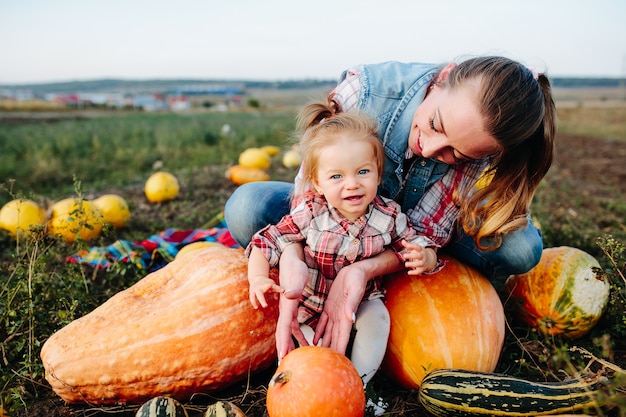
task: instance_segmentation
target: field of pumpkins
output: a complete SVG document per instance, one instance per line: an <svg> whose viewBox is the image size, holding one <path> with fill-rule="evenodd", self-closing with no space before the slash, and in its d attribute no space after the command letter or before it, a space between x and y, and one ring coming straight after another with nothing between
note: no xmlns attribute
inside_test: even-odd
<svg viewBox="0 0 626 417"><path fill-rule="evenodd" d="M49 387L70 408L97 415L95 409L138 417L232 416L240 417L373 416L375 408L368 400L400 395L415 403L408 415L417 409L429 416L511 416L560 415L597 411L623 394L623 384L613 377L624 371L590 355L583 355L596 367L587 374L550 384L514 376L497 368L507 347L507 327L513 325L526 328L534 341L551 338L573 344L590 333L610 306L610 287L597 260L582 250L566 246L545 249L541 263L528 273L509 277L504 286L505 298L480 273L444 255L445 268L436 274L417 278L401 272L383 281L392 328L377 387L364 390L359 376L347 358L320 346L294 350L277 365L274 336L278 305L274 302L268 309L254 310L247 299L246 261L242 251L206 242L196 242L183 247L173 261L114 295L87 314L72 321L49 337L41 347L41 360ZM94 241L108 227L123 229L132 218L132 205L119 194L106 193L90 199L67 197L44 207L29 199L14 199L0 209L0 227L19 240L42 233L69 243ZM275 163L295 173L302 160L297 148L264 147L246 149L223 176L235 185L271 179L270 170ZM142 194L149 205L162 206L181 198L182 187L177 177L163 170L146 177ZM260 391L248 391L251 381L262 384ZM244 396L227 396L243 387ZM393 409L392 404L382 402L383 408Z"/></svg>
<svg viewBox="0 0 626 417"><path fill-rule="evenodd" d="M69 244L79 239L85 242L93 241L107 225L116 228L123 228L131 218L131 210L125 198L117 194L104 194L94 199L88 200L76 197L70 197L54 202L48 207L44 207L29 199L19 198L6 203L0 210L0 229L4 229L17 238L24 237L43 231L51 236L60 238ZM224 176L235 184L239 185L255 181L266 181L270 179L268 171L272 164L272 158L280 158L284 168L294 169L300 166L301 158L296 146L282 152L279 147L270 145L259 148L248 148L240 154L237 165L230 166ZM165 203L178 197L180 190L179 180L172 173L159 171L150 175L145 182L144 191L147 201L153 204Z"/></svg>
<svg viewBox="0 0 626 417"><path fill-rule="evenodd" d="M177 258L52 335L42 347L41 357L51 389L67 403L107 405L121 403L140 406L136 416L163 417L190 416L186 409L197 409L189 400L199 393L218 393L255 374L274 369L264 399L269 417L324 416L364 416L367 402L360 377L348 358L327 348L312 346L291 351L277 367L274 334L279 305L275 299L264 309L252 309L247 296L247 262L241 250L208 245ZM605 375L574 379L568 382L544 384L495 372L505 342L505 306L485 276L451 258L443 257L446 267L432 275L420 277L401 272L385 280L391 326L388 349L380 371L396 386L413 393L417 401L434 416L470 416L507 415L516 416L553 415L599 408L615 394L605 397L611 383ZM599 279L596 260L576 248L560 247L547 250L542 262L531 272L508 279L512 298L520 302L508 305L532 330L542 334L574 340L590 332L608 304L608 284ZM240 408L227 400L204 405L207 415L246 416ZM539 280L553 279L554 285L540 286Z"/></svg>
<svg viewBox="0 0 626 417"><path fill-rule="evenodd" d="M6 230L15 238L31 237L36 233L45 233L53 237L62 239L67 243L72 243L79 239L85 242L90 242L97 238L105 227L123 228L131 218L131 211L128 203L125 198L117 194L103 194L91 200L84 199L77 197L68 197L55 202L48 207L43 207L32 200L20 198L9 201L0 210L0 229ZM156 172L149 177L145 184L145 195L147 200L152 203L162 203L176 198L179 193L179 184L175 176L167 172Z"/></svg>

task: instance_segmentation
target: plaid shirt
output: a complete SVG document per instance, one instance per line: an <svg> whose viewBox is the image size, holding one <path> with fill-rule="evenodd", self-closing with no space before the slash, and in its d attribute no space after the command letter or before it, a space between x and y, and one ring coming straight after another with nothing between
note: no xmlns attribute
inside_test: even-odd
<svg viewBox="0 0 626 417"><path fill-rule="evenodd" d="M322 195L309 190L298 205L276 225L269 225L254 235L246 251L248 256L253 246L261 250L272 267L276 266L285 247L295 242L304 242L304 257L309 270L309 278L303 292L303 300L300 304L298 321L315 327L322 311L332 283L340 270L345 266L381 253L388 247L392 248L403 263L400 253L405 249L400 242L404 239L428 247L436 247L436 243L425 237L419 236L411 226L407 216L402 213L399 205L392 200L377 196L370 205L367 214L352 222L331 206ZM368 284L363 300L375 294L380 294L379 280L372 280Z"/></svg>
<svg viewBox="0 0 626 417"><path fill-rule="evenodd" d="M429 237L440 246L445 246L451 238L459 212L458 193L474 185L487 165L486 159L474 162L451 165L449 171L438 181L428 188L416 207L405 209L406 213L419 233ZM337 104L340 111L347 112L358 108L361 83L360 73L358 69L347 70L345 77L330 94L330 98ZM408 160L414 156L408 145L405 157Z"/></svg>

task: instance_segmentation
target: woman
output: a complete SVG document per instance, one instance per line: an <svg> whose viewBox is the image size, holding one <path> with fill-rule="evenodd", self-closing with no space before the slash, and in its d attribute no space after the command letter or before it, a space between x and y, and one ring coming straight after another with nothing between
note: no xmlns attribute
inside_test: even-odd
<svg viewBox="0 0 626 417"><path fill-rule="evenodd" d="M555 110L548 78L542 74L537 74L518 62L502 57L479 57L441 67L430 64L388 62L374 65L363 65L344 72L340 83L330 95L336 112L362 110L377 118L386 156L384 174L379 193L398 202L421 234L430 238L459 260L475 267L494 282L511 274L526 272L539 262L542 249L541 233L529 222L529 208L534 192L551 165L555 130ZM340 271L329 294L316 331L324 334L323 343L345 353L351 326L351 318L369 280L398 269L393 253L387 252L353 264ZM289 211L290 184L270 182L248 184L237 189L226 204L225 217L231 233L242 245L246 245L253 233L267 224L276 222ZM281 258L281 284L291 280L294 289L300 289L305 274L300 247L291 245ZM487 186L478 190L474 185L485 168L492 177Z"/></svg>

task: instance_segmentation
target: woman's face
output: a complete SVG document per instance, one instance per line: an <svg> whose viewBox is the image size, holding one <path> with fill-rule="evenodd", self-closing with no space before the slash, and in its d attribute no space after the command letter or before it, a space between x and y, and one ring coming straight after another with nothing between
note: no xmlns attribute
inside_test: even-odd
<svg viewBox="0 0 626 417"><path fill-rule="evenodd" d="M483 119L479 112L475 99L477 88L475 84L471 83L453 90L437 85L429 92L423 102L415 112L408 140L408 145L415 155L427 158L433 158L448 164L456 164L485 158L497 152L500 147L495 138L484 130Z"/></svg>

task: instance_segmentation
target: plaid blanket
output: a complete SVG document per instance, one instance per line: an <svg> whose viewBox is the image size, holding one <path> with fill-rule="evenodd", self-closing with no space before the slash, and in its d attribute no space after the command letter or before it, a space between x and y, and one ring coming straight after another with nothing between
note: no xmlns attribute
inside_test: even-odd
<svg viewBox="0 0 626 417"><path fill-rule="evenodd" d="M118 240L107 247L93 247L78 252L68 257L67 262L87 264L96 268L109 268L114 262L123 262L132 264L138 268L147 272L151 272L161 268L173 260L180 249L188 244L199 241L217 242L232 248L240 248L239 244L233 239L223 223L218 226L206 229L185 230L167 229L144 240L135 242L124 240Z"/></svg>

